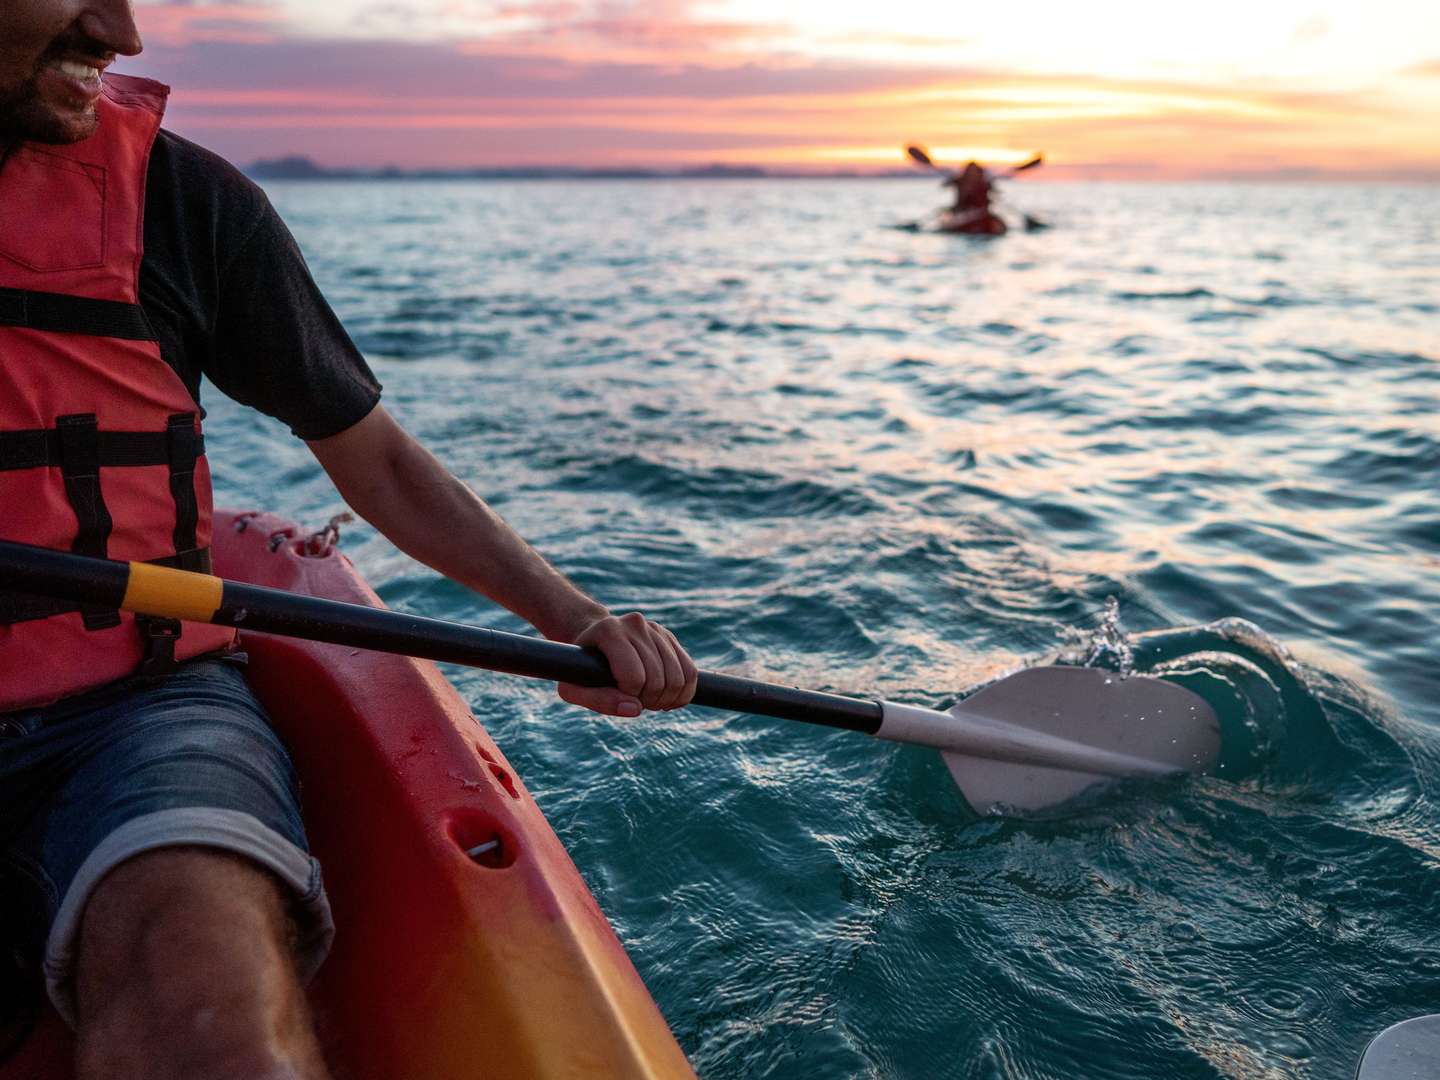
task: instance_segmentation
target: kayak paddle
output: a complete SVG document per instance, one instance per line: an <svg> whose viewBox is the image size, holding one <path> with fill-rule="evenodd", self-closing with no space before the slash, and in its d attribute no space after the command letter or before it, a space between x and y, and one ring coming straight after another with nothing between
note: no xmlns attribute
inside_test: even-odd
<svg viewBox="0 0 1440 1080"><path fill-rule="evenodd" d="M991 179L999 179L1010 178L1020 173L1037 167L1044 162L1043 154L1036 154L1035 156L1020 164L1002 172L992 174ZM948 171L936 163L922 147L913 144L907 146L906 150L911 159L922 166L940 171Z"/></svg>
<svg viewBox="0 0 1440 1080"><path fill-rule="evenodd" d="M923 148L917 145L908 145L906 148L908 155L917 163L925 167L936 169L941 168L936 165Z"/></svg>
<svg viewBox="0 0 1440 1080"><path fill-rule="evenodd" d="M1440 1075L1440 1015L1430 1013L1391 1025L1372 1039L1363 1052L1355 1074L1355 1080L1410 1080L1414 1078Z"/></svg>
<svg viewBox="0 0 1440 1080"><path fill-rule="evenodd" d="M1020 173L1032 169L1044 163L1043 155L1037 154L1032 158L1003 172L996 175L996 178L1005 178L1012 177Z"/></svg>
<svg viewBox="0 0 1440 1080"><path fill-rule="evenodd" d="M966 800L977 813L1042 810L1063 803L1099 783L1122 778L1153 778L1209 769L1219 757L1219 724L1205 700L1165 680L1078 667L1040 667L1020 671L984 687L947 712L891 702L870 701L702 671L693 704L865 732L878 738L938 748ZM466 665L537 678L593 686L614 685L608 666L599 654L568 644L293 593L145 563L93 558L0 540L0 587L126 610L139 614L209 623Z"/></svg>

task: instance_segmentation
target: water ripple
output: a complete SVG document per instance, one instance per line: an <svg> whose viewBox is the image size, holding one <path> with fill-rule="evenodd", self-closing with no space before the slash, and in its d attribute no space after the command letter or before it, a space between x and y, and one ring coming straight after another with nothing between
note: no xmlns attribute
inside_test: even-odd
<svg viewBox="0 0 1440 1080"><path fill-rule="evenodd" d="M580 584L614 606L659 614L709 667L938 706L1025 661L1073 650L1116 596L1140 665L1203 694L1220 715L1226 742L1218 775L1123 788L1057 822L969 820L937 755L847 734L701 710L628 722L578 716L541 685L457 668L449 671L552 819L702 1075L718 1077L1346 1079L1371 1033L1440 1003L1440 722L1433 644L1440 639L1440 443L1433 245L1418 239L1440 216L1434 187L1016 185L1014 200L1058 227L981 244L874 227L923 214L936 195L927 181L799 182L274 184L272 193L337 310L385 383L388 406ZM339 501L303 446L207 392L220 498L323 523ZM363 524L347 533L346 548L394 607L518 629L515 618L406 561Z"/></svg>

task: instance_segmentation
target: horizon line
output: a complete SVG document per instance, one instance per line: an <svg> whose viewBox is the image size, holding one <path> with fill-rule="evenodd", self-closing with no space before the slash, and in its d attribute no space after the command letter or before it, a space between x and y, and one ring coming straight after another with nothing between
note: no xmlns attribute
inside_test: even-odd
<svg viewBox="0 0 1440 1080"><path fill-rule="evenodd" d="M687 166L643 164L580 166L561 166L519 161L510 164L440 165L416 165L401 167L392 163L363 165L327 166L304 155L286 155L275 158L258 158L237 168L254 180L510 179L514 180L615 179L881 179L935 181L935 175L903 166L841 165L826 167L784 166L723 162ZM1031 174L1024 183L1111 182L1215 182L1440 184L1440 170L1425 169L1410 173L1395 170L1345 171L1308 167L1249 170L1181 171L1166 174L1095 162L1095 164L1048 164L1045 171Z"/></svg>

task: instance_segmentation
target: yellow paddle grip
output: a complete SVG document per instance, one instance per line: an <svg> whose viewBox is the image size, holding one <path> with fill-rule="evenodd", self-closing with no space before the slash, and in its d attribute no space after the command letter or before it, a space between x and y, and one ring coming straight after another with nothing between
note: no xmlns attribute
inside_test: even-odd
<svg viewBox="0 0 1440 1080"><path fill-rule="evenodd" d="M120 607L138 613L199 622L209 622L222 603L223 580L214 576L153 565L141 562L131 562L126 590Z"/></svg>

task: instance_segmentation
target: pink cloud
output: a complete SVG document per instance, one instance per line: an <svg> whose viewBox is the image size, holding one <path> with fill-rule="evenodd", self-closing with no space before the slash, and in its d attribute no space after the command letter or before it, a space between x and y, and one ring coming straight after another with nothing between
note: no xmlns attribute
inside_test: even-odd
<svg viewBox="0 0 1440 1080"><path fill-rule="evenodd" d="M594 5L558 0L542 0L536 3L509 4L497 9L497 21L501 28L469 43L464 50L482 55L545 56L580 63L600 57L609 62L659 63L672 67L685 64L736 63L743 61L740 46L753 55L796 34L794 26L780 22L742 22L708 18L695 14L695 0L608 0ZM524 21L523 29L504 30L505 21Z"/></svg>
<svg viewBox="0 0 1440 1080"><path fill-rule="evenodd" d="M147 44L161 44L180 47L208 41L224 41L249 44L262 44L278 40L281 35L283 18L275 9L255 4L214 4L203 6L173 3L143 6L137 17Z"/></svg>
<svg viewBox="0 0 1440 1080"><path fill-rule="evenodd" d="M1262 88L970 70L941 62L933 49L919 53L927 63L872 63L807 60L780 45L793 30L780 23L730 23L697 17L686 0L646 0L640 6L545 0L493 8L499 31L488 38L438 43L293 37L275 10L256 4L142 6L137 12L151 48L122 68L174 85L169 125L239 162L297 152L334 165L660 164L702 161L844 164L846 147L864 151L855 161L901 166L900 144L918 138L935 146L1043 149L1059 174L1068 168L1109 175L1200 173L1241 167L1344 168L1347 161L1391 162L1398 168L1440 169L1440 153L1415 154L1429 122L1393 97L1282 92ZM1440 75L1440 60L1411 72Z"/></svg>

